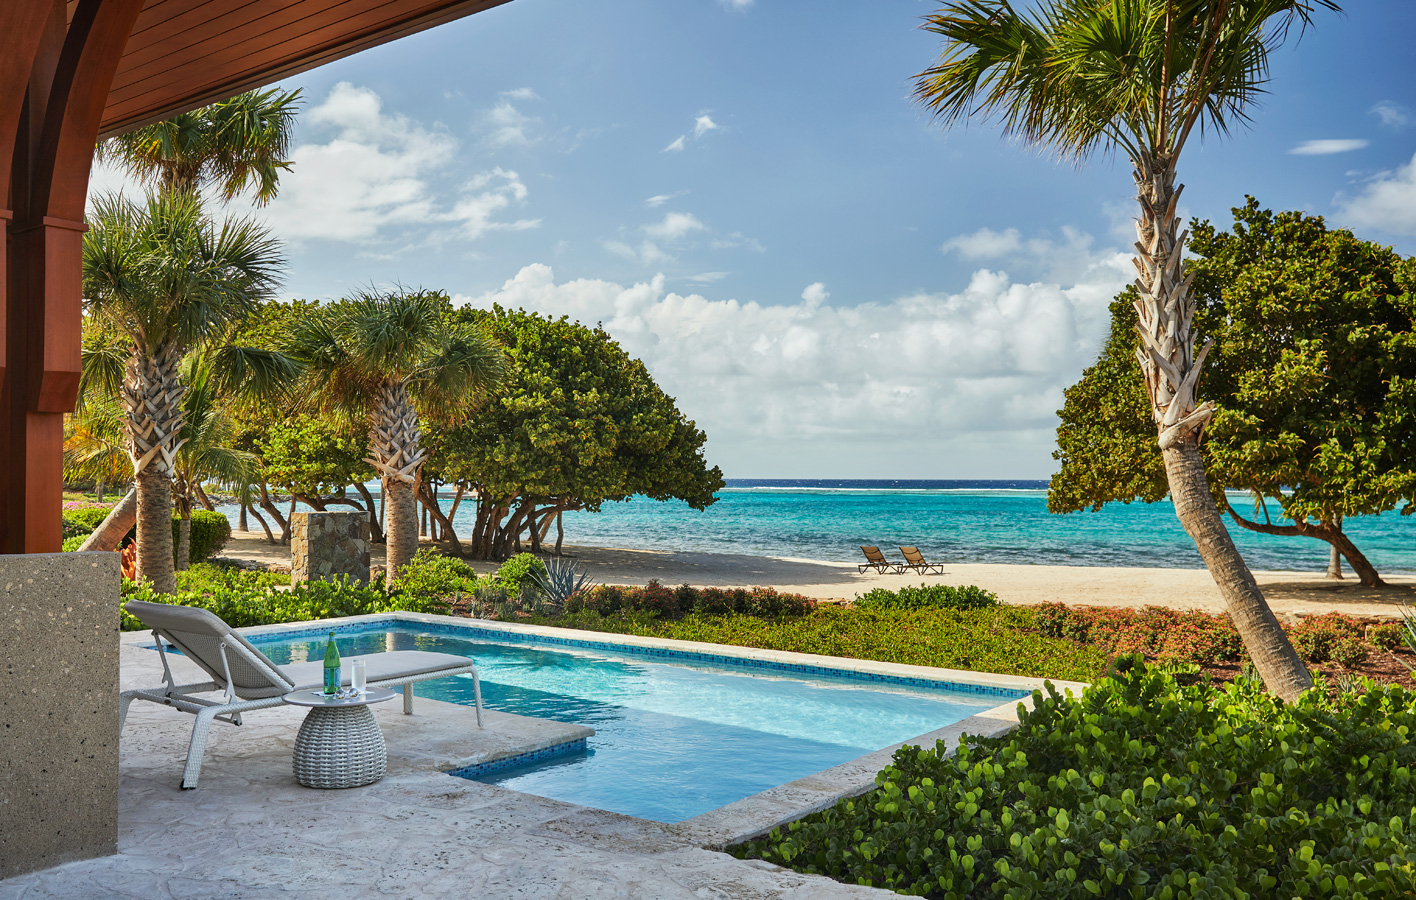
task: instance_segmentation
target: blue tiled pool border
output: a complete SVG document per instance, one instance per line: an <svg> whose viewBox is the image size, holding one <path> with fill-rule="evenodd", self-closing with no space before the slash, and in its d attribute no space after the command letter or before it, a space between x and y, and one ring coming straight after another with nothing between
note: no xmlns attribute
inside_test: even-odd
<svg viewBox="0 0 1416 900"><path fill-rule="evenodd" d="M498 759L450 770L445 774L470 779L475 779L492 773L541 761L587 751L587 738L583 737L574 740L560 743L536 750L512 755Z"/></svg>
<svg viewBox="0 0 1416 900"><path fill-rule="evenodd" d="M920 678L797 663L790 663L671 648L645 647L620 643L537 634L509 633L493 629L480 628L475 625L413 621L391 617L382 620L315 626L245 636L254 645L283 643L327 636L332 631L337 634L360 634L396 630L408 632L438 633L505 644L540 644L565 646L669 660L706 663L736 668L773 671L802 675L836 677L860 681L949 691L1010 699L1021 699L1030 695L1032 690L1000 687L939 679Z"/></svg>

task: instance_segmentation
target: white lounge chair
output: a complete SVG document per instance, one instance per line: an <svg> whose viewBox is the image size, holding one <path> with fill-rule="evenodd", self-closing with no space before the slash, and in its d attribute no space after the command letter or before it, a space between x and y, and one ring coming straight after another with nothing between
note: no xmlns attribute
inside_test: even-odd
<svg viewBox="0 0 1416 900"><path fill-rule="evenodd" d="M213 720L240 726L242 713L281 705L286 692L323 687L323 661L276 665L222 619L206 609L133 600L124 605L126 610L152 629L164 670L164 686L148 689L124 691L120 696L120 731L132 700L143 699L197 715L181 786L184 790L196 788L208 733ZM413 713L413 683L463 674L472 674L478 727L482 727L482 705L479 674L469 657L422 651L394 651L345 658L365 660L367 686L383 688L402 686L404 714ZM186 656L213 678L207 682L177 685L170 670L163 639L178 647ZM224 690L221 699L208 699L194 695ZM349 666L344 666L344 684L348 684Z"/></svg>

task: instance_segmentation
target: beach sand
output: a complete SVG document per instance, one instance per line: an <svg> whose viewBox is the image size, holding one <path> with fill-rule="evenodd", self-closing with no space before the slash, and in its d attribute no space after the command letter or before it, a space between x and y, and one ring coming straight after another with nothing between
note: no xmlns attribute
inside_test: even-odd
<svg viewBox="0 0 1416 900"><path fill-rule="evenodd" d="M1059 602L1077 605L1128 606L1162 605L1222 612L1224 602L1206 569L1124 568L982 564L946 564L943 576L859 574L855 563L682 551L633 550L566 545L566 555L580 563L598 583L643 585L653 578L669 586L767 586L824 600L845 600L878 586L894 588L926 582L979 586L994 592L1005 602L1015 604ZM1334 611L1360 616L1396 617L1400 603L1416 604L1416 575L1388 575L1389 588L1364 589L1351 574L1339 582L1311 572L1255 572L1271 606L1282 619ZM224 558L264 565L290 566L289 548L269 545L262 535L236 533L221 554ZM479 573L495 570L496 563L470 562ZM383 564L382 546L376 546L373 564Z"/></svg>

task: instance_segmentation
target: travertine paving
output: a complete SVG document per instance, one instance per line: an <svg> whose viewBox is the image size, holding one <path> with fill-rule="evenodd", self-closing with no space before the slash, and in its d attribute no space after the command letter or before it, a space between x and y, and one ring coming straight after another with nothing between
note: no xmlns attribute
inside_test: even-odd
<svg viewBox="0 0 1416 900"><path fill-rule="evenodd" d="M121 743L120 851L117 856L75 863L1 882L0 898L75 900L319 897L323 900L377 897L414 898L733 898L815 900L893 896L886 892L846 885L704 850L692 835L667 826L450 777L441 770L541 741L564 739L558 730L578 727L489 712L485 729L478 734L470 709L420 699L415 716L404 717L397 702L374 707L389 747L390 775L374 785L340 792L299 788L290 771L290 750L303 710L282 708L251 714L243 727L215 729L198 790L178 789L192 718L152 704L134 704ZM125 643L122 658L123 688L157 684L161 673L155 652Z"/></svg>

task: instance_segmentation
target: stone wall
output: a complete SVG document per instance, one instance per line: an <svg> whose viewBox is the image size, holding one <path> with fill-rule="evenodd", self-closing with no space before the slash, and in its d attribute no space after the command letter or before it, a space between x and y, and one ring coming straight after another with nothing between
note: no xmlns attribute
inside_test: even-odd
<svg viewBox="0 0 1416 900"><path fill-rule="evenodd" d="M0 555L0 879L80 859L111 854L117 851L119 642L120 567L116 552Z"/></svg>
<svg viewBox="0 0 1416 900"><path fill-rule="evenodd" d="M291 583L313 580L332 580L341 575L366 584L370 577L370 532L367 514L359 511L298 512L293 515L291 537L292 560Z"/></svg>

